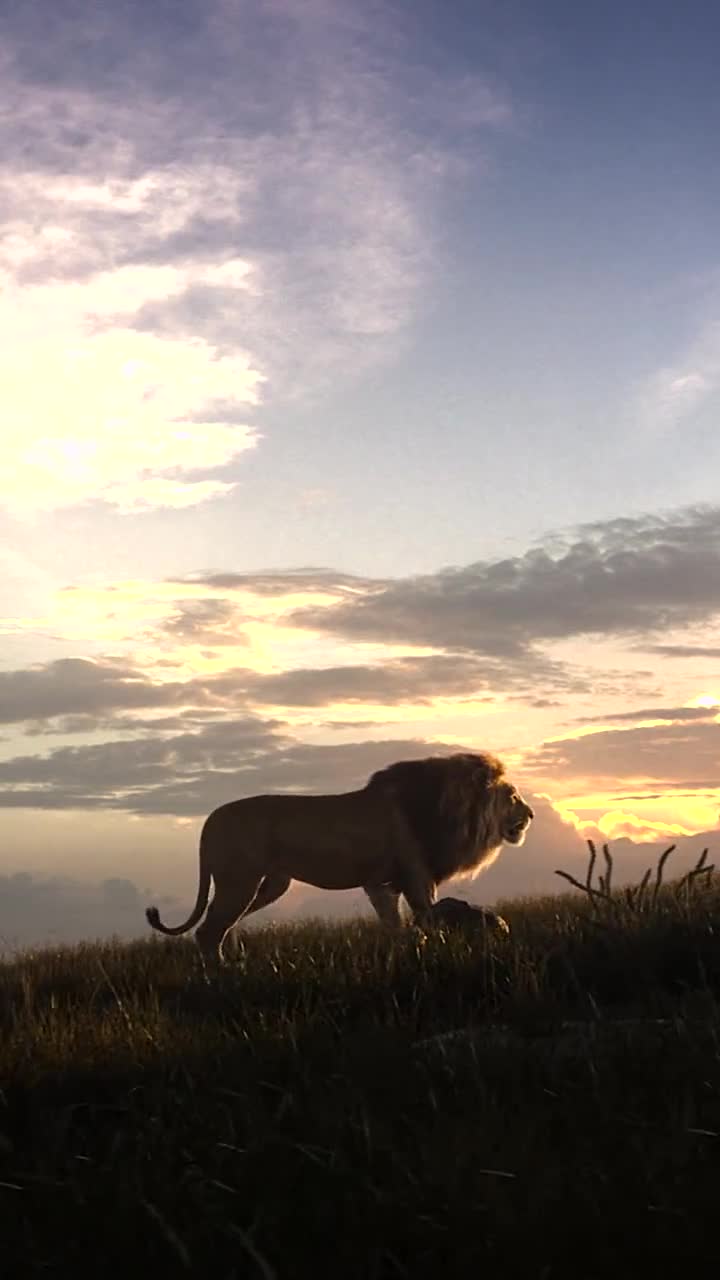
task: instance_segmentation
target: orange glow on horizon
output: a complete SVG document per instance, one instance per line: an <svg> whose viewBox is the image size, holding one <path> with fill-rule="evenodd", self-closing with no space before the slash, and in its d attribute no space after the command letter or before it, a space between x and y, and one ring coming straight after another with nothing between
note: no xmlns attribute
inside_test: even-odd
<svg viewBox="0 0 720 1280"><path fill-rule="evenodd" d="M707 831L713 831L720 827L720 789L712 792L655 795L627 797L604 794L587 794L550 802L565 822L570 822L583 837L599 836L609 840L626 836L639 843L678 838Z"/></svg>

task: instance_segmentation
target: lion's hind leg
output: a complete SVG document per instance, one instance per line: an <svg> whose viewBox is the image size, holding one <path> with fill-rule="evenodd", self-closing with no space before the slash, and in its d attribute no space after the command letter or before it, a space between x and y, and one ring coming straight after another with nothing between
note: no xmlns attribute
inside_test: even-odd
<svg viewBox="0 0 720 1280"><path fill-rule="evenodd" d="M255 899L263 878L261 874L245 874L239 881L231 885L224 884L216 885L214 898L209 906L204 920L195 932L195 939L204 961L223 963L223 943L227 934L249 910Z"/></svg>
<svg viewBox="0 0 720 1280"><path fill-rule="evenodd" d="M251 905L244 914L246 916L262 909L272 904L286 893L292 882L291 877L278 873L271 873L264 876L256 895Z"/></svg>

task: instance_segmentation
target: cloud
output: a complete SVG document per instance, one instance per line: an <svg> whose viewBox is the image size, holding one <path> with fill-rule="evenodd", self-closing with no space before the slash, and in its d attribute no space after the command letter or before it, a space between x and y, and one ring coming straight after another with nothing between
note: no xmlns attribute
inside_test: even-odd
<svg viewBox="0 0 720 1280"><path fill-rule="evenodd" d="M240 628L241 618L240 611L233 601L211 597L177 601L172 614L163 624L162 629L169 637L188 644L200 643L206 646L237 646L244 643L245 639Z"/></svg>
<svg viewBox="0 0 720 1280"><path fill-rule="evenodd" d="M13 285L7 277L0 308L0 322L7 336L0 353L0 374L5 390L5 415L2 448L3 472L7 482L2 501L11 514L68 507L91 499L105 501L126 512L154 507L192 505L227 492L228 484L196 475L225 465L255 443L256 437L249 425L202 419L216 399L247 405L257 404L261 376L244 355L223 356L203 339L178 339L138 332L128 322L143 297L176 289L194 274L189 266L184 272L133 268L98 273L82 284ZM123 309L123 319L111 318L110 308Z"/></svg>
<svg viewBox="0 0 720 1280"><path fill-rule="evenodd" d="M647 822L633 814L618 809L603 815L595 823L587 824L587 835L598 835L606 840L613 840L624 837L640 843L655 843L662 838L675 842L677 838L689 835L689 830L681 825L655 821Z"/></svg>
<svg viewBox="0 0 720 1280"><path fill-rule="evenodd" d="M138 738L89 746L59 748L43 756L17 756L0 763L0 807L54 809L79 809L100 806L141 814L197 815L238 796L269 790L340 791L362 785L372 771L393 760L458 749L443 743L404 738L326 745L306 744L286 733L279 721L248 717L242 720L211 724L189 732L164 737Z"/></svg>
<svg viewBox="0 0 720 1280"><path fill-rule="evenodd" d="M699 412L720 387L720 322L713 319L703 323L695 337L675 364L663 367L653 374L639 390L635 403L635 417L645 429L657 434L658 430L676 428Z"/></svg>
<svg viewBox="0 0 720 1280"><path fill-rule="evenodd" d="M417 703L429 705L439 698L483 696L497 683L500 673L496 664L450 655L430 655L389 659L381 665L349 665L320 668L297 668L274 674L247 674L244 688L249 701L258 705L311 707L344 703L368 703L390 705ZM214 691L232 687L238 676L231 672L212 681Z"/></svg>
<svg viewBox="0 0 720 1280"><path fill-rule="evenodd" d="M582 784L596 788L616 789L623 780L633 780L648 787L667 791L680 787L693 790L714 789L720 786L718 763L720 756L720 722L702 720L698 722L669 723L657 726L607 730L589 733L579 737L547 741L523 756L523 768L530 775L561 781L572 778L577 788Z"/></svg>
<svg viewBox="0 0 720 1280"><path fill-rule="evenodd" d="M7 723L48 719L59 716L95 716L110 710L154 706L162 707L181 703L186 693L185 686L178 682L169 682L163 685L154 683L135 668L117 662L105 661L95 662L78 658L67 658L23 670L0 672L0 722ZM193 688L189 701L199 701L202 696L201 689Z"/></svg>
<svg viewBox="0 0 720 1280"><path fill-rule="evenodd" d="M149 890L140 891L132 881L114 876L99 882L89 882L66 876L37 876L24 872L0 876L0 954L31 946L69 944L91 939L106 939L113 935L126 939L145 936L148 930L144 920L144 906L154 897ZM178 903L171 897L164 897L165 910L178 910Z"/></svg>
<svg viewBox="0 0 720 1280"><path fill-rule="evenodd" d="M237 573L228 572L203 574L199 573L172 580L182 586L203 587L271 597L328 593L332 597L338 596L351 598L358 593L375 589L382 589L385 584L385 580L336 571L330 567L299 566L269 571Z"/></svg>
<svg viewBox="0 0 720 1280"><path fill-rule="evenodd" d="M463 169L463 148L477 168L478 137L506 126L513 116L507 96L480 76L466 77L449 98L445 82L413 61L393 34L399 16L263 4L187 3L181 20L122 1L108 9L71 4L60 23L46 7L22 6L4 24L0 108L9 119L0 166L0 188L7 225L0 258L2 348L0 374L4 389L3 503L15 517L99 500L123 512L191 506L226 495L237 481L237 460L259 437L248 415L267 394L283 402L323 390L393 356L438 265L435 202Z"/></svg>
<svg viewBox="0 0 720 1280"><path fill-rule="evenodd" d="M104 715L136 708L183 708L185 717L236 712L238 706L323 707L339 703L394 705L411 703L431 705L435 699L477 696L482 701L498 675L492 663L459 656L430 655L392 659L380 665L299 668L267 674L240 667L185 680L155 680L136 667L111 660L61 659L28 669L0 672L0 723L43 722L64 716L64 731L76 731L83 732L101 722ZM224 614L213 609L200 611L204 639L207 617L215 624ZM121 721L107 721L108 727L140 726L141 721L127 717ZM145 727L162 727L162 721L145 720ZM180 625L180 638L187 641L185 627ZM188 625L193 637L195 617ZM227 643L223 632L218 643Z"/></svg>
<svg viewBox="0 0 720 1280"><path fill-rule="evenodd" d="M668 644L656 643L637 645L644 651L668 657L681 659L688 658L692 659L699 658L720 658L720 646L685 644Z"/></svg>
<svg viewBox="0 0 720 1280"><path fill-rule="evenodd" d="M575 636L653 636L659 631L707 620L720 611L720 507L693 508L665 516L645 516L583 526L579 536L548 539L549 544L504 561L482 562L425 575L373 584L328 605L298 608L288 615L288 623L353 639L421 644L498 656L510 661L540 663L531 646Z"/></svg>
<svg viewBox="0 0 720 1280"><path fill-rule="evenodd" d="M586 724L612 722L655 721L679 722L699 720L704 721L712 720L718 713L718 709L709 708L705 706L683 706L668 708L647 708L620 712L610 711L601 714L576 718L577 722Z"/></svg>
<svg viewBox="0 0 720 1280"><path fill-rule="evenodd" d="M600 789L665 793L717 787L718 711L708 704L709 693L679 688L654 707L646 689L641 701L637 673L627 666L616 672L600 671L578 646L575 666L552 657L554 643L566 654L568 638L590 634L635 644L661 633L672 644L672 629L711 619L720 607L720 511L708 508L590 525L515 558L402 579L368 579L320 568L195 576L191 581L135 584L129 595L108 589L66 592L84 635L107 615L135 649L143 632L143 601L150 600L153 647L143 666L134 658L70 659L0 674L0 710L5 721L65 734L106 734L115 741L59 747L45 756L16 754L0 765L4 806L65 807L102 804L135 812L194 814L245 789L353 787L380 763L401 754L441 750L464 735L457 722L467 708L476 720L478 702L492 702L493 716L507 695L523 698L550 730L548 693L583 691L593 701L577 723L590 727L614 720L618 728L546 739L538 748L513 701L507 747L496 739L497 749L520 761L527 777L556 796ZM351 721L353 704L364 722L376 720L366 740L336 742L337 733L358 738L361 731L327 724ZM342 665L334 661L333 634L358 647ZM428 709L418 737L409 732L410 707ZM270 630L274 647L263 654L251 628ZM598 711L598 695L621 693L625 702ZM248 665L237 665L232 646L248 638ZM410 654L384 648L394 645L437 650ZM389 732L388 719L400 726L396 737L380 739Z"/></svg>
<svg viewBox="0 0 720 1280"><path fill-rule="evenodd" d="M151 646L153 667L140 671L136 659L68 663L0 674L0 717L8 721L92 714L141 707L236 710L238 706L310 707L362 702L394 705L512 693L545 708L561 693L640 693L638 670L598 670L592 651L574 664L553 655L553 646L584 637L616 638L634 651L642 644L675 651L671 631L708 623L720 613L720 509L712 507L589 525L509 560L481 562L415 577L384 579L356 576L324 567L244 573L206 573L183 579L64 591L52 616L53 628L80 636L91 632L100 641L137 649L140 637ZM341 665L328 660L326 637L358 645L356 660ZM214 669L190 679L194 666L183 668L190 646L213 658ZM272 633L273 659L253 644L253 627ZM437 652L406 655L383 651L383 646L430 648ZM185 678L172 680L157 663L162 659ZM248 651L248 666L238 665L233 648ZM702 718L695 710L679 708L677 718ZM619 714L635 719L645 712L624 706ZM694 646L680 645L683 654L697 652Z"/></svg>

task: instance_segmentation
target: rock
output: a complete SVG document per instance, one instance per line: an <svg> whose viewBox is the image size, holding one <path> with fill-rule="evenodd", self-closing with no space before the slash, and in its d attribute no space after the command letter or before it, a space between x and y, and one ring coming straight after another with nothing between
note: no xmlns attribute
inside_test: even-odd
<svg viewBox="0 0 720 1280"><path fill-rule="evenodd" d="M510 930L508 924L502 917L487 909L457 898L448 897L438 900L433 906L431 916L433 924L446 928L460 928L467 932L474 932L489 928L497 933L509 934Z"/></svg>

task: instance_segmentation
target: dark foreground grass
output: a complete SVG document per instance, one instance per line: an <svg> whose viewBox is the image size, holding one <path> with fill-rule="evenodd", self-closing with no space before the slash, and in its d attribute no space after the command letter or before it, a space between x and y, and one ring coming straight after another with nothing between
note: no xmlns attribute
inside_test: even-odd
<svg viewBox="0 0 720 1280"><path fill-rule="evenodd" d="M373 923L265 928L249 934L227 973L205 982L190 942L156 942L39 951L0 967L0 1271L3 1276L100 1276L113 1265L132 1277L148 1273L223 1277L319 1277L472 1276L491 1266L495 1277L594 1277L674 1274L679 1264L694 1277L716 1275L720 1257L717 1211L720 1194L720 940L715 929L720 897L705 877L702 890L677 895L663 887L653 903L592 903L576 896L500 906L512 929L511 938L388 935Z"/></svg>

